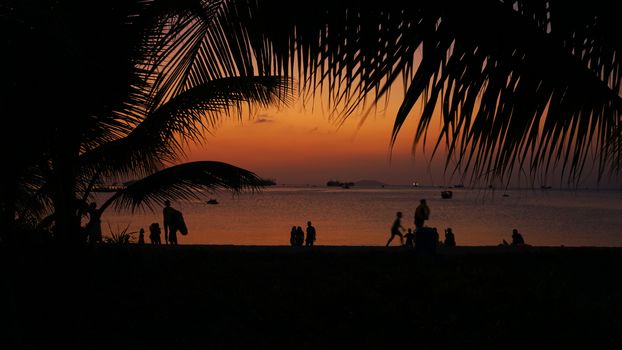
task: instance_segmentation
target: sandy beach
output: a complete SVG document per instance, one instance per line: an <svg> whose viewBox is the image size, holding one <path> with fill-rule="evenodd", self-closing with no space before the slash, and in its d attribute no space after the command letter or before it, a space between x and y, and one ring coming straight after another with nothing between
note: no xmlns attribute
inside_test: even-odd
<svg viewBox="0 0 622 350"><path fill-rule="evenodd" d="M397 346L424 348L467 348L473 346L500 346L512 348L582 345L593 347L612 338L622 330L620 297L622 289L619 270L622 260L622 248L532 247L522 250L499 247L462 247L440 249L435 255L425 255L399 247L322 247L304 248L253 246L113 246L103 245L89 250L71 251L46 248L15 249L2 252L2 315L7 318L1 339L4 349L46 349L54 346L85 349L175 349L274 348L312 349L333 347L382 349Z"/></svg>

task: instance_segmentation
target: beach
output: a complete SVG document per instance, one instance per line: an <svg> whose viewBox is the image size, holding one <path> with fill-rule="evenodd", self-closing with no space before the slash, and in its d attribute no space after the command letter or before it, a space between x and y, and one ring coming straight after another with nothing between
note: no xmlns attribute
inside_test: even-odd
<svg viewBox="0 0 622 350"><path fill-rule="evenodd" d="M399 247L364 247L208 246L141 246L133 245L107 245L75 250L45 247L27 247L2 251L2 290L3 316L8 318L1 340L5 349L46 349L55 346L84 349L174 349L275 348L312 349L333 347L356 348L386 348L398 346L421 348L467 348L473 346L501 346L508 348L583 345L593 348L615 337L622 330L620 297L622 288L619 271L622 260L622 248L558 247L529 247L521 250L508 247L445 247L430 255Z"/></svg>

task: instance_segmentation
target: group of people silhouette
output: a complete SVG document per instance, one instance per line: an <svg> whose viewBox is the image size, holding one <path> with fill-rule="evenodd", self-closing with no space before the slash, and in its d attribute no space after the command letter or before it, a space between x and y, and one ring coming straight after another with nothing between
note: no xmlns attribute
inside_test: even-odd
<svg viewBox="0 0 622 350"><path fill-rule="evenodd" d="M304 245L309 246L313 246L317 238L316 235L316 228L312 225L311 221L307 221L306 238L305 240L305 234L301 226L292 226L290 233L290 246L302 246Z"/></svg>
<svg viewBox="0 0 622 350"><path fill-rule="evenodd" d="M386 244L387 248L395 237L399 237L402 246L415 247L418 241L428 240L433 240L434 246L441 245L451 247L456 246L455 237L451 227L446 228L444 241L440 241L437 228L424 226L425 221L429 219L431 211L425 199L421 199L414 213L414 219L415 231L411 228L406 229L402 224L403 213L398 211L390 230L390 236ZM172 207L169 200L165 200L163 211L164 243L168 245L178 245L177 231L186 236L188 231L182 212ZM97 204L93 201L85 211L90 218L85 228L87 240L90 244L102 241L101 222L101 209L97 209ZM290 246L313 246L317 238L315 228L309 220L307 221L306 236L301 226L292 226L290 233ZM161 236L162 230L158 221L149 225L149 239L151 244L156 245L162 244ZM504 239L499 246L526 246L524 239L517 229L513 229L511 244ZM145 230L140 227L138 240L138 244L145 244Z"/></svg>
<svg viewBox="0 0 622 350"><path fill-rule="evenodd" d="M164 239L165 244L170 245L178 245L177 231L182 235L187 235L188 231L182 212L172 207L169 200L164 201L163 215ZM162 244L161 237L162 231L158 222L155 222L149 225L149 238L151 244ZM144 230L142 227L139 232L138 244L144 244Z"/></svg>
<svg viewBox="0 0 622 350"><path fill-rule="evenodd" d="M188 230L182 212L172 207L169 200L164 201L163 215L164 237L165 244L178 245L177 232L183 235L188 235ZM86 241L90 244L101 243L103 239L102 236L101 221L102 209L97 207L96 203L92 202L83 210L88 218L88 221L84 229ZM159 222L155 222L149 225L149 238L151 244L162 244L161 237L162 231ZM144 228L140 228L137 244L145 244L145 232Z"/></svg>
<svg viewBox="0 0 622 350"><path fill-rule="evenodd" d="M440 241L438 232L435 227L428 227L424 226L426 220L428 220L430 215L430 209L427 203L426 199L421 199L419 204L415 210L414 215L414 219L415 231L411 228L405 229L401 221L404 214L400 211L397 212L390 230L390 236L386 244L387 248L395 237L399 237L402 246L411 247L415 247L419 241L422 246L426 245L428 250L433 250L436 246L441 245L451 247L456 246L455 236L451 227L446 228L444 232L445 236L444 241ZM504 240L500 246L526 246L523 236L519 233L517 229L513 229L511 244ZM404 234L401 232L408 231ZM404 237L407 240L404 242Z"/></svg>

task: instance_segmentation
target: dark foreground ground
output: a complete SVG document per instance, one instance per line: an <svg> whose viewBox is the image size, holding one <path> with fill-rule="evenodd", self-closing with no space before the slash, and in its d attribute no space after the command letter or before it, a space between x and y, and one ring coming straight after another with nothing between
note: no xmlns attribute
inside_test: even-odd
<svg viewBox="0 0 622 350"><path fill-rule="evenodd" d="M285 247L238 247L182 246L178 247L102 246L90 251L70 252L49 248L1 250L1 316L3 320L0 349L47 349L55 347L85 349L165 349L276 348L307 349L330 348L470 348L476 346L496 346L508 348L580 346L593 349L611 340L618 347L622 324L622 249L586 248L532 248L521 252L502 248L458 248L452 251L441 251L435 256L425 256L398 248L316 247L311 250Z"/></svg>

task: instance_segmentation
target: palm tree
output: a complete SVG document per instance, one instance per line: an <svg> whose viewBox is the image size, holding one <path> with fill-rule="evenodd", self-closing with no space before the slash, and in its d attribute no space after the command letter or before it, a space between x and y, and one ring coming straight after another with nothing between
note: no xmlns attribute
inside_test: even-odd
<svg viewBox="0 0 622 350"><path fill-rule="evenodd" d="M222 188L238 191L258 188L262 182L253 173L227 164L212 162L198 162L168 167L178 161L187 142L200 142L204 132L215 125L224 111L241 110L246 104L265 105L286 101L291 94L287 80L274 76L242 74L224 57L211 56L212 65L202 62L208 71L187 71L187 63L174 58L194 34L203 36L221 3L213 1L118 0L87 4L79 1L6 1L0 7L0 27L11 34L3 38L3 46L10 54L2 58L2 65L7 71L6 83L2 88L1 108L6 129L15 137L2 139L2 157L10 164L0 183L2 220L1 231L5 235L15 231L15 222L39 222L46 217L54 219L58 240L77 243L82 212L81 203L88 199L97 181L133 176L145 177L113 197L117 207L135 208L142 205L152 206L155 200L186 198L197 195L197 190ZM208 50L213 54L228 44ZM180 83L178 77L188 80Z"/></svg>
<svg viewBox="0 0 622 350"><path fill-rule="evenodd" d="M148 115L180 95L210 81L226 77L273 76L298 79L300 89L329 88L328 100L345 119L371 95L372 105L380 101L399 80L406 94L395 120L392 142L410 115L419 119L414 142L425 141L432 116L440 114L442 129L435 142L434 152L441 146L448 148L447 167L454 156L458 161L452 170L486 179L508 179L517 168L532 174L560 166L569 182L580 178L592 152L600 175L620 164L618 143L620 126L620 45L615 7L604 0L578 5L559 0L539 1L482 0L477 5L453 0L421 2L395 0L370 3L351 0L337 1L319 0L304 11L293 10L287 0L144 0L91 3L35 0L11 1L0 6L0 29L11 34L3 45L7 52L20 53L3 58L1 67L9 67L0 110L9 117L6 126L37 151L6 152L12 144L3 139L3 156L14 164L2 184L3 218L10 222L19 191L32 193L32 184L47 178L55 211L64 213L58 225L76 227L75 198L79 157L109 142L124 138ZM196 118L188 127L172 131L197 138ZM423 104L420 113L412 113L418 101ZM176 144L175 138L163 138L164 144Z"/></svg>

